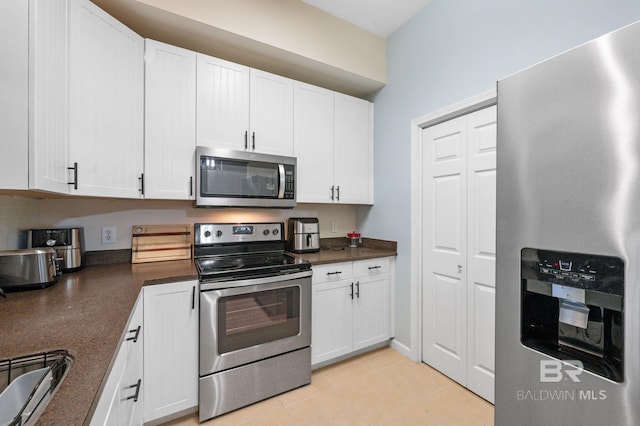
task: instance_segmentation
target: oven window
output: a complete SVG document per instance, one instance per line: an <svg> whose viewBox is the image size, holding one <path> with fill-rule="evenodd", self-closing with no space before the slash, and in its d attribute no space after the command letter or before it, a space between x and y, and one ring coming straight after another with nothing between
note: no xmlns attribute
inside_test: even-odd
<svg viewBox="0 0 640 426"><path fill-rule="evenodd" d="M218 350L221 354L297 335L300 333L300 290L298 286L290 287L226 297L218 298Z"/></svg>
<svg viewBox="0 0 640 426"><path fill-rule="evenodd" d="M267 198L277 198L278 194L279 176L278 165L274 164L254 161L250 162L216 158L203 155L200 160L201 186L201 196L208 197L236 197Z"/></svg>

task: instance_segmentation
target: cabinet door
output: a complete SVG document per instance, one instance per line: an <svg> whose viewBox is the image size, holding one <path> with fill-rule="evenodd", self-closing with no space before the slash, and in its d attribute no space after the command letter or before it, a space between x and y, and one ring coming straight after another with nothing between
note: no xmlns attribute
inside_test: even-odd
<svg viewBox="0 0 640 426"><path fill-rule="evenodd" d="M386 340L390 338L389 327L389 279L388 274L381 274L381 275L363 278L354 278L356 285L354 303L353 326L353 350L357 350Z"/></svg>
<svg viewBox="0 0 640 426"><path fill-rule="evenodd" d="M244 66L201 54L197 54L197 146L219 147L237 150L243 150L248 147L249 115L249 68Z"/></svg>
<svg viewBox="0 0 640 426"><path fill-rule="evenodd" d="M28 189L28 111L29 89L28 85L29 23L29 3L25 1L5 1L0 2L0 51L3 57L2 70L2 76L0 80L0 145L0 188L24 190Z"/></svg>
<svg viewBox="0 0 640 426"><path fill-rule="evenodd" d="M294 99L293 80L280 76L251 68L250 73L250 150L258 152L276 155L293 156L293 111Z"/></svg>
<svg viewBox="0 0 640 426"><path fill-rule="evenodd" d="M196 53L188 50L147 39L145 43L145 111L144 192L145 198L168 199L193 199L193 177L195 160L196 122Z"/></svg>
<svg viewBox="0 0 640 426"><path fill-rule="evenodd" d="M109 424L120 425L141 425L143 422L142 414L143 414L143 354L144 335L143 318L143 306L142 297L140 297L132 314L123 345L125 345L125 363L118 390L118 397L120 406L118 412L118 422Z"/></svg>
<svg viewBox="0 0 640 426"><path fill-rule="evenodd" d="M373 105L368 101L337 93L335 99L335 183L339 190L338 202L356 204L373 204L373 132L372 128L373 118Z"/></svg>
<svg viewBox="0 0 640 426"><path fill-rule="evenodd" d="M145 329L144 352L144 379L145 386L144 409L144 421L149 422L197 406L198 402L198 329L199 320L198 313L198 281L183 282L144 287L144 319Z"/></svg>
<svg viewBox="0 0 640 426"><path fill-rule="evenodd" d="M64 193L70 193L69 179L67 167L71 166L69 147L69 77L68 73L69 61L69 1L31 0L29 6L29 188Z"/></svg>
<svg viewBox="0 0 640 426"><path fill-rule="evenodd" d="M143 140L144 42L142 38L109 15L87 0L78 0L71 3L70 74L70 123L71 161L78 163L77 194L134 198L140 196L139 190L143 164Z"/></svg>
<svg viewBox="0 0 640 426"><path fill-rule="evenodd" d="M296 197L298 202L321 203L329 203L333 201L331 189L334 176L334 92L322 88L299 82L295 82L294 87L294 155L297 159L297 192Z"/></svg>
<svg viewBox="0 0 640 426"><path fill-rule="evenodd" d="M138 381L142 376L143 368L142 363L143 343L142 334L143 308L142 297L139 297L125 330L123 339L120 343L118 351L90 422L91 426L105 425L112 426L142 424L142 419L140 415L142 403L142 388L140 387L137 401L128 397L135 396Z"/></svg>
<svg viewBox="0 0 640 426"><path fill-rule="evenodd" d="M340 280L342 281L313 284L312 307L312 365L326 361L351 352L352 348L352 313L351 280Z"/></svg>

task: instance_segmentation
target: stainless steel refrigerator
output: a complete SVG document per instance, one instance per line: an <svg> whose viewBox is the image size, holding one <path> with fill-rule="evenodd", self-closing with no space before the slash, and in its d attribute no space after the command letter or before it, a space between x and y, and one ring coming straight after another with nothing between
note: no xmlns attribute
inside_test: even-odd
<svg viewBox="0 0 640 426"><path fill-rule="evenodd" d="M495 425L640 425L640 22L601 37L502 80L498 84L497 232L496 308L496 382Z"/></svg>

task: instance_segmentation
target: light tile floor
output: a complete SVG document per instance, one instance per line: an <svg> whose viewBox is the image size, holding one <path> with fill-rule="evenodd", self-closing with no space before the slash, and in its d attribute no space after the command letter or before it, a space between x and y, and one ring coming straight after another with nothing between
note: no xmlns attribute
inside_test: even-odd
<svg viewBox="0 0 640 426"><path fill-rule="evenodd" d="M312 372L312 384L221 416L204 423L208 426L241 425L394 425L455 425L488 426L494 423L493 405L464 388L424 363L415 363L392 349L387 347ZM175 426L198 425L198 419L195 415L173 421L168 425Z"/></svg>

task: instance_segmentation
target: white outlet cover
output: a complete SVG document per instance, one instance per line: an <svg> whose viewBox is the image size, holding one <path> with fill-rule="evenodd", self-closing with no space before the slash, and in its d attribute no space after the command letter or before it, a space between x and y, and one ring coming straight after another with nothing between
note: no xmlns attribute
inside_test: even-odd
<svg viewBox="0 0 640 426"><path fill-rule="evenodd" d="M103 226L101 229L101 240L102 244L115 244L117 241L116 231L116 227L114 226Z"/></svg>

